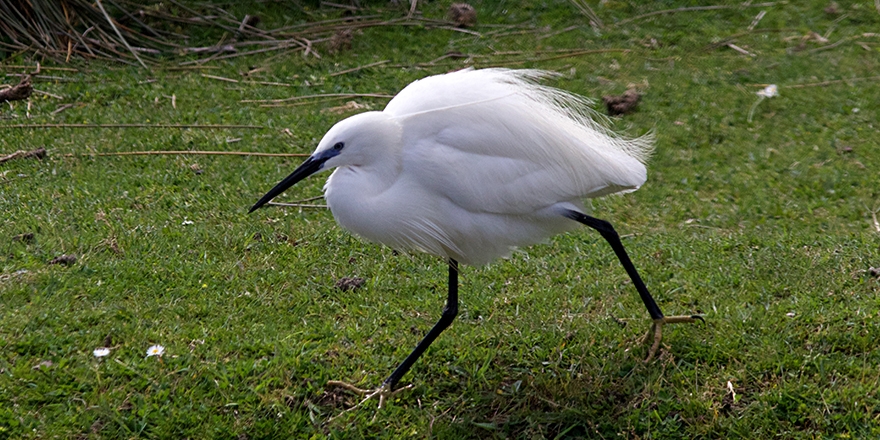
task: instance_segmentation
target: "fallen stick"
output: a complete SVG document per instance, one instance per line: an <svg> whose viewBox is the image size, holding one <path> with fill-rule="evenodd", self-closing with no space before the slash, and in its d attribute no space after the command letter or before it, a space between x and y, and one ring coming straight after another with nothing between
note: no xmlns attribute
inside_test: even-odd
<svg viewBox="0 0 880 440"><path fill-rule="evenodd" d="M18 159L22 159L33 158L40 159L44 158L47 154L46 148L40 148L30 151L20 150L6 156L0 157L0 163L4 163L11 160Z"/></svg>
<svg viewBox="0 0 880 440"><path fill-rule="evenodd" d="M263 81L245 80L239 80L213 75L205 74L201 74L202 77L226 82L236 83L251 84L260 85L277 86L290 87L294 87L294 84L284 83Z"/></svg>
<svg viewBox="0 0 880 440"><path fill-rule="evenodd" d="M275 157L309 157L311 154L299 153L273 153L251 152L231 151L227 152L223 151L196 151L174 150L167 150L163 151L143 151L121 152L87 153L69 153L60 155L63 157L79 157L102 156L133 156L156 155L221 155L244 156Z"/></svg>
<svg viewBox="0 0 880 440"><path fill-rule="evenodd" d="M53 71L80 72L79 70L74 68L54 67L41 67L42 70ZM32 69L34 66L20 65L0 65L0 69Z"/></svg>
<svg viewBox="0 0 880 440"><path fill-rule="evenodd" d="M26 74L17 85L1 90L0 91L0 103L10 101L25 100L31 95L34 89L31 83L31 76Z"/></svg>
<svg viewBox="0 0 880 440"><path fill-rule="evenodd" d="M0 128L18 128L25 129L48 128L167 128L190 129L263 129L266 127L253 125L211 125L189 124L145 124L141 123L123 124L87 124L65 123L57 124L26 124L0 125Z"/></svg>
<svg viewBox="0 0 880 440"><path fill-rule="evenodd" d="M326 94L318 94L290 97L291 98L275 99L253 100L241 100L240 103L279 103L316 98L356 98L361 97L384 98L393 98L394 95L365 93L330 93Z"/></svg>
<svg viewBox="0 0 880 440"><path fill-rule="evenodd" d="M872 77L862 77L833 80L826 81L815 83L810 83L787 85L781 86L781 88L797 88L816 87L830 85L834 84L854 82L868 80L880 80L880 76L874 76Z"/></svg>
<svg viewBox="0 0 880 440"><path fill-rule="evenodd" d="M272 206L286 207L309 208L328 208L328 205L322 204L304 204L294 203L272 202L268 202L265 204Z"/></svg>
<svg viewBox="0 0 880 440"><path fill-rule="evenodd" d="M384 64L390 62L390 60L384 60L382 61L376 62L340 71L329 74L330 77L338 76L341 75L358 71L367 68L373 67Z"/></svg>
<svg viewBox="0 0 880 440"><path fill-rule="evenodd" d="M626 23L657 15L661 15L681 12L698 11L704 11L755 7L769 7L777 4L780 2L764 2L766 3L748 4L748 3L736 5L714 5L704 6L684 7L673 9L660 10L636 16L631 18L625 19L611 25L613 26L619 26Z"/></svg>

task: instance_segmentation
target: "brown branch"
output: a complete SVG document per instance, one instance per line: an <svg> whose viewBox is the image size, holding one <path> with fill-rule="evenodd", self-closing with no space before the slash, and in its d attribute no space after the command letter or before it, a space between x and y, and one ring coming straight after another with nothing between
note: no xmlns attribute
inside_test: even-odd
<svg viewBox="0 0 880 440"><path fill-rule="evenodd" d="M19 84L0 91L0 103L10 101L24 100L30 97L33 91L33 87L31 83L31 75L26 75L21 80Z"/></svg>
<svg viewBox="0 0 880 440"><path fill-rule="evenodd" d="M123 124L81 124L69 123L47 124L26 124L0 125L0 128L6 129L11 128L31 129L44 128L167 128L190 129L263 129L266 127L253 125L211 125L189 124L145 124L141 123Z"/></svg>

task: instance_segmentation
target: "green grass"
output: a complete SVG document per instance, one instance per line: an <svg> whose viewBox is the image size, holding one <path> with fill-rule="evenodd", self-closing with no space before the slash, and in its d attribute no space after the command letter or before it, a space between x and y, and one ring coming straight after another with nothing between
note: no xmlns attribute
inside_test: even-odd
<svg viewBox="0 0 880 440"><path fill-rule="evenodd" d="M372 27L355 36L352 51L305 59L298 53L215 62L205 73L232 78L259 66L258 80L295 84L289 88L215 81L195 71L159 70L149 72L105 64L77 65L79 72L50 72L35 88L60 96L34 95L29 113L24 102L0 108L0 153L47 147L47 160L13 160L0 166L0 438L876 438L880 433L880 282L866 271L880 265L880 237L871 214L880 207L879 84L876 79L798 88L794 85L877 76L879 39L859 35L878 30L880 15L870 2L840 2L840 15L826 14L824 1L793 2L760 8L678 12L614 26L615 22L654 10L690 6L688 2L662 2L647 8L620 1L591 4L609 28L595 33L569 2L555 1L522 6L476 2L482 34L518 24L506 34L482 37L427 27ZM156 150L215 150L308 153L340 115L322 111L346 101L270 109L240 100L345 92L394 94L412 80L467 65L462 58L416 69L450 51L471 54L478 68L523 59L515 66L554 69L565 75L551 84L591 97L621 93L632 83L645 90L637 112L616 120L615 128L634 136L653 129L658 139L646 186L632 194L593 201L595 215L615 223L644 279L666 314L703 313L708 324L668 326L660 359L643 365L646 348L634 344L649 325L648 317L624 271L600 236L587 229L558 237L485 268L463 268L460 315L402 380L415 385L377 413L371 404L326 423L358 399L325 387L326 380L346 380L369 388L380 384L438 318L445 297L446 269L441 260L425 255L405 256L360 240L338 227L328 211L271 208L245 214L254 201L298 164L299 159L216 156L63 157L68 153ZM7 125L23 123L147 123L260 124L258 130L100 129L17 129ZM265 14L266 27L340 16L335 9ZM745 31L760 10L768 10L754 32L736 39L753 57L709 45ZM288 201L319 194L325 177L317 175L285 194ZM746 118L762 84L779 84L780 96L760 103L750 124ZM541 61L553 49L629 49ZM800 36L830 31L831 49L809 52L822 44L809 42L799 51ZM352 293L334 289L336 279L360 275L367 283ZM337 77L330 73L386 59L388 64ZM427 17L443 18L445 3L419 6ZM78 256L72 266L46 264L63 253ZM383 4L369 10L392 18L402 13ZM152 343L167 347L163 357L144 357ZM108 344L110 356L97 360L91 350ZM357 99L379 110L385 99ZM34 242L13 241L14 235L31 232ZM524 51L523 55L493 56L494 51ZM53 116L62 102L76 105ZM6 64L32 63L15 57Z"/></svg>

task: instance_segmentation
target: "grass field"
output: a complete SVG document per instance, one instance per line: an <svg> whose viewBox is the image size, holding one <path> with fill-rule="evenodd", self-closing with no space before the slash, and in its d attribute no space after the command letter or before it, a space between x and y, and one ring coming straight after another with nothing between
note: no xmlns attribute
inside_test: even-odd
<svg viewBox="0 0 880 440"><path fill-rule="evenodd" d="M429 26L378 25L355 32L351 49L334 54L317 44L319 58L299 52L272 53L212 62L202 69L175 70L179 58L151 71L112 64L43 64L71 70L44 70L31 101L0 105L0 154L46 147L44 160L18 159L0 164L0 439L51 438L788 438L880 438L880 276L870 270L880 266L880 77L880 11L868 0L840 2L832 11L825 1L785 2L710 10L688 10L689 2L588 2L605 25L597 31L570 1L475 3L479 22L469 33ZM402 380L415 385L377 412L373 403L328 421L358 401L357 396L324 386L328 380L344 380L366 387L378 386L438 319L446 294L446 266L434 256L400 255L341 230L327 209L269 207L248 215L247 208L298 164L302 158L178 155L101 156L97 153L171 150L309 153L332 123L361 110L338 108L353 100L361 108L382 109L388 98L315 99L277 108L246 101L332 93L394 94L414 79L470 65L545 68L563 74L549 84L595 98L637 87L644 94L636 112L613 120L615 129L634 137L653 130L658 141L646 185L636 193L593 201L594 214L615 224L651 292L667 314L701 313L708 324L668 326L659 358L645 365L646 348L635 343L651 323L631 283L604 240L588 228L518 252L510 259L462 271L460 315ZM304 9L261 2L263 24L268 27L342 17L338 8ZM17 124L123 124L249 124L256 128L22 128ZM320 195L326 174L302 182L282 197L287 202ZM6 75L32 70L35 60L15 55L0 65ZM407 11L380 2L358 13L401 18ZM443 19L448 2L419 3L422 16ZM334 287L338 278L364 277L361 288L344 292ZM757 91L778 84L779 96L758 101ZM164 345L164 355L147 357L148 346ZM71 264L49 264L63 254L77 257ZM97 347L110 347L109 356L94 357ZM641 14L668 9L680 10L639 18Z"/></svg>

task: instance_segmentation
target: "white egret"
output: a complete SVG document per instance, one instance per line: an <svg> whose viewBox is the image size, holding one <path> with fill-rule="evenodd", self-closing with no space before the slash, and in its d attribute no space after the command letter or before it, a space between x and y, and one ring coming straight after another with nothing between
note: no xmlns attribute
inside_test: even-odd
<svg viewBox="0 0 880 440"><path fill-rule="evenodd" d="M653 342L647 360L658 350L664 324L702 320L698 315L665 317L643 283L611 223L587 215L583 200L638 189L646 180L645 161L652 147L651 138L623 139L593 121L588 99L536 83L549 73L534 70L470 69L424 78L408 85L381 110L354 115L334 125L319 143L313 155L251 207L252 212L312 173L336 168L324 187L326 201L338 223L363 238L401 250L421 251L446 259L449 267L448 297L439 321L394 372L376 390L362 390L340 382L334 382L367 395L366 400L378 395L380 408L386 396L392 394L401 378L458 313L458 263L481 265L510 254L513 248L538 243L553 235L574 229L579 223L597 230L609 243L628 274L654 322L645 339Z"/></svg>

